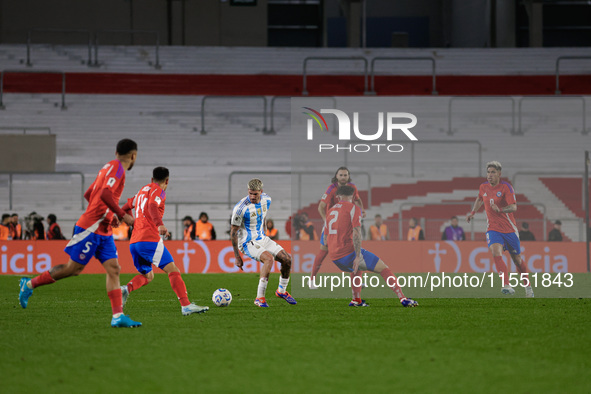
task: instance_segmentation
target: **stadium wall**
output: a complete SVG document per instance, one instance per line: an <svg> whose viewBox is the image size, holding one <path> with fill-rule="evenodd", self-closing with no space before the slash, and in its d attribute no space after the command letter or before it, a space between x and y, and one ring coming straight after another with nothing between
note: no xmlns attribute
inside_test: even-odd
<svg viewBox="0 0 591 394"><path fill-rule="evenodd" d="M186 74L164 75L121 73L66 73L66 85L67 93L80 94L146 94L179 95L269 95L302 96L302 75L190 75ZM497 75L463 76L442 75L437 77L437 90L439 95L555 95L555 75L501 76ZM347 75L335 76L313 75L308 77L309 95L358 96L364 94L364 86L363 77ZM432 76L376 76L377 95L432 95ZM8 93L61 93L61 80L58 76L43 74L27 74L11 73L5 77L4 91ZM563 94L587 95L591 93L591 75L565 75L560 78L561 90Z"/></svg>
<svg viewBox="0 0 591 394"><path fill-rule="evenodd" d="M51 172L55 171L56 161L56 135L14 135L0 135L0 172Z"/></svg>
<svg viewBox="0 0 591 394"><path fill-rule="evenodd" d="M397 241L377 242L366 241L364 247L382 258L394 273L444 272L481 273L494 271L491 256L485 243L468 241L460 242L445 241L437 242L427 241L417 242ZM65 263L68 257L63 251L68 241L0 241L0 274L9 275L37 275L58 264ZM182 273L230 273L241 272L234 265L234 255L231 243L227 241L192 242L180 241L167 241L166 245ZM522 242L522 256L531 272L569 273L587 272L585 262L585 243L574 242L566 243ZM278 241L282 246L292 254L292 273L310 273L315 255L318 251L318 242ZM129 250L129 242L117 242L121 273L136 273ZM245 260L244 273L258 272L261 265L253 260ZM83 273L104 273L103 269L97 261L93 260ZM326 262L321 268L321 273L339 272L333 264ZM275 263L272 272L279 272L279 264ZM515 266L511 263L511 272L517 272ZM507 261L508 255L502 258Z"/></svg>

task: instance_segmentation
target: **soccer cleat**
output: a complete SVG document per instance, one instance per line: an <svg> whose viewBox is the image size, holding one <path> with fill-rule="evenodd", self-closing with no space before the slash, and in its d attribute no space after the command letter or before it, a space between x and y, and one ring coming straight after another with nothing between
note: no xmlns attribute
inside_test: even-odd
<svg viewBox="0 0 591 394"><path fill-rule="evenodd" d="M415 307L419 305L418 302L410 298L403 298L400 302L403 307Z"/></svg>
<svg viewBox="0 0 591 394"><path fill-rule="evenodd" d="M28 302L29 297L33 294L33 290L28 288L27 284L30 279L28 278L23 277L20 281L19 301L22 308L27 308Z"/></svg>
<svg viewBox="0 0 591 394"><path fill-rule="evenodd" d="M358 302L354 300L352 300L349 304L350 307L367 307L370 305L368 304L367 304L365 300L362 299L361 302Z"/></svg>
<svg viewBox="0 0 591 394"><path fill-rule="evenodd" d="M140 322L133 321L129 316L121 314L119 317L113 317L111 322L111 326L115 328L129 328L138 327L142 325L142 323Z"/></svg>
<svg viewBox="0 0 591 394"><path fill-rule="evenodd" d="M199 306L193 303L190 304L182 307L182 315L187 316L194 313L201 313L205 312L209 310L209 307L205 306Z"/></svg>
<svg viewBox="0 0 591 394"><path fill-rule="evenodd" d="M254 304L259 307L269 307L269 306L266 302L266 301L265 297L255 298Z"/></svg>
<svg viewBox="0 0 591 394"><path fill-rule="evenodd" d="M297 304L297 302L288 292L282 293L281 293L277 290L276 289L275 295L278 297L283 299L288 303L293 305Z"/></svg>
<svg viewBox="0 0 591 394"><path fill-rule="evenodd" d="M534 294L533 290L531 286L527 286L526 288L525 286L525 297L528 298L534 298Z"/></svg>
<svg viewBox="0 0 591 394"><path fill-rule="evenodd" d="M515 291L508 283L507 285L503 286L502 290L501 290L503 294L508 295L512 295L516 292Z"/></svg>
<svg viewBox="0 0 591 394"><path fill-rule="evenodd" d="M314 283L314 279L316 278L312 277L314 278L309 279L309 289L312 290L317 290L318 288Z"/></svg>
<svg viewBox="0 0 591 394"><path fill-rule="evenodd" d="M125 307L125 305L129 296L130 293L129 293L127 285L123 285L122 287L121 285L122 299L122 307Z"/></svg>

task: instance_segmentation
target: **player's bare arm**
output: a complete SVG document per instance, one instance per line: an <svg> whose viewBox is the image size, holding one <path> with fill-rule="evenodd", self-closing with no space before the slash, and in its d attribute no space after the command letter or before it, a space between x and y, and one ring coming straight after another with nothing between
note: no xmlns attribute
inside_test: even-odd
<svg viewBox="0 0 591 394"><path fill-rule="evenodd" d="M366 213L364 209L362 200L359 198L354 201L354 204L358 206L360 209L362 213L362 218L364 218L366 217Z"/></svg>
<svg viewBox="0 0 591 394"><path fill-rule="evenodd" d="M232 224L231 233L230 235L235 257L235 265L241 269L242 271L243 269L243 261L240 254L238 247L238 234L240 227L233 225Z"/></svg>
<svg viewBox="0 0 591 394"><path fill-rule="evenodd" d="M318 211L324 221L326 221L326 202L322 201L321 201L318 206Z"/></svg>
<svg viewBox="0 0 591 394"><path fill-rule="evenodd" d="M118 219L117 215L114 215L111 221L111 227L114 228L118 228L120 224L119 217Z"/></svg>
<svg viewBox="0 0 591 394"><path fill-rule="evenodd" d="M473 218L475 214L481 207L483 203L483 199L479 197L477 197L474 203L472 211L467 215L466 219L469 224L471 220Z"/></svg>
<svg viewBox="0 0 591 394"><path fill-rule="evenodd" d="M165 238L169 238L170 236L170 234L166 227L163 225L162 225L158 227L158 230L159 234Z"/></svg>
<svg viewBox="0 0 591 394"><path fill-rule="evenodd" d="M356 256L353 265L353 273L357 273L361 259L361 239L362 241L361 228L359 227L354 227L353 232L353 244Z"/></svg>

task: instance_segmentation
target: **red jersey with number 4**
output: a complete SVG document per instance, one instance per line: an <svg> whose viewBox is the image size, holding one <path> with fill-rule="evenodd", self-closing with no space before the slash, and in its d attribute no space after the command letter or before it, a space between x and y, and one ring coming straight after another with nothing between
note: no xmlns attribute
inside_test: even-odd
<svg viewBox="0 0 591 394"><path fill-rule="evenodd" d="M327 189L324 195L322 196L321 201L326 202L326 212L328 212L335 204L339 202L336 194L339 186L338 182L330 185ZM352 186L355 190L353 197L353 202L360 199L357 189L355 185L351 183L347 183L347 186Z"/></svg>
<svg viewBox="0 0 591 394"><path fill-rule="evenodd" d="M144 242L158 242L161 240L157 223L161 223L165 208L166 193L155 182L145 186L140 190L129 204L133 208L135 208L135 220L131 239L129 243ZM156 210L150 208L151 205L156 207Z"/></svg>
<svg viewBox="0 0 591 394"><path fill-rule="evenodd" d="M75 224L84 229L88 229L92 227L99 226L92 231L99 235L112 235L111 221L113 217L114 213L110 211L106 204L102 201L101 196L103 189L108 188L111 190L115 204L118 204L120 198L125 185L125 171L120 161L116 159L106 164L99 172L95 180L89 189L91 192L88 205L85 212Z"/></svg>
<svg viewBox="0 0 591 394"><path fill-rule="evenodd" d="M346 201L336 203L328 212L324 232L327 237L327 244L331 260L337 260L350 254L355 251L353 243L353 228L361 226L361 209L353 203Z"/></svg>
<svg viewBox="0 0 591 394"><path fill-rule="evenodd" d="M502 233L514 233L518 232L513 213L506 213L496 212L490 207L494 203L500 209L516 203L514 188L508 183L504 181L500 181L494 188L487 182L481 184L479 190L479 196L483 201L487 218L487 231L496 231Z"/></svg>

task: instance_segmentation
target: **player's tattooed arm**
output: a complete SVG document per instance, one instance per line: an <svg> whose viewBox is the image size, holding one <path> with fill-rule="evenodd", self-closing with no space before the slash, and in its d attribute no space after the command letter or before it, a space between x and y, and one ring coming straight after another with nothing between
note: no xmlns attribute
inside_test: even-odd
<svg viewBox="0 0 591 394"><path fill-rule="evenodd" d="M499 212L504 213L509 213L516 212L517 210L517 206L516 204L512 204L501 208L499 206Z"/></svg>
<svg viewBox="0 0 591 394"><path fill-rule="evenodd" d="M238 232L240 228L240 227L233 225L232 226L230 235L235 257L235 265L241 269L242 271L243 262L238 249Z"/></svg>
<svg viewBox="0 0 591 394"><path fill-rule="evenodd" d="M362 237L361 232L361 228L356 226L353 230L353 244L355 252L356 257L355 258L353 266L353 272L356 273L359 267L360 262L361 258L361 241Z"/></svg>

